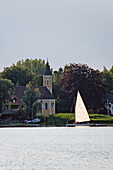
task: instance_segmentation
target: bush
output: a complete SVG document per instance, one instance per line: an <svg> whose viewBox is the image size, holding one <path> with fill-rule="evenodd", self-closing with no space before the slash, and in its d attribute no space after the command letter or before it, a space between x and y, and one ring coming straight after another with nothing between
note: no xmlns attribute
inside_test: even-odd
<svg viewBox="0 0 113 170"><path fill-rule="evenodd" d="M75 123L75 117L74 113L59 113L55 114L46 116L42 115L37 117L40 119L41 119L41 123L45 123L46 125L55 126L65 126L67 122L68 123L71 124L71 123ZM113 123L113 116L102 114L89 114L89 116L91 120L92 123L106 123L110 124L108 123Z"/></svg>

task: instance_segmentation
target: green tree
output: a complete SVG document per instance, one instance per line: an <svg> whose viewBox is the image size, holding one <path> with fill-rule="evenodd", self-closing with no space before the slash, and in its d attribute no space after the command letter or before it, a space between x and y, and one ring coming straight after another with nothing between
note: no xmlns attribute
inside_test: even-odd
<svg viewBox="0 0 113 170"><path fill-rule="evenodd" d="M3 78L5 78L10 80L15 84L13 85L17 85L17 84L21 86L24 86L30 82L33 82L31 83L35 86L37 85L39 86L41 81L39 80L41 79L40 76L43 75L45 68L45 61L40 59L39 60L37 59L31 60L33 59L26 59L25 61L23 60L19 61L15 64L14 64L10 67L5 68L3 72L2 72L0 76Z"/></svg>
<svg viewBox="0 0 113 170"><path fill-rule="evenodd" d="M113 65L110 70L111 82L111 87L110 91L113 95Z"/></svg>
<svg viewBox="0 0 113 170"><path fill-rule="evenodd" d="M5 68L4 70L1 74L2 78L11 80L14 84L15 86L18 82L19 85L23 86L27 84L31 79L31 75L30 77L29 72L27 74L27 70L26 72L23 68L15 66L14 64L13 66Z"/></svg>
<svg viewBox="0 0 113 170"><path fill-rule="evenodd" d="M26 104L26 108L25 109L27 113L28 117L33 118L33 113L34 105L37 101L37 100L40 96L41 95L39 89L32 86L30 85L32 84L28 84L26 87L26 89L24 93L24 95L22 99L25 103Z"/></svg>
<svg viewBox="0 0 113 170"><path fill-rule="evenodd" d="M0 111L3 110L4 104L10 99L13 92L13 87L14 87L13 83L9 80L5 79L0 79Z"/></svg>
<svg viewBox="0 0 113 170"><path fill-rule="evenodd" d="M62 67L61 69L60 67L58 71L54 71L53 76L53 83L56 84L57 84L57 82L61 79L63 71Z"/></svg>
<svg viewBox="0 0 113 170"><path fill-rule="evenodd" d="M29 73L31 75L42 75L44 73L45 65L45 61L40 59L33 59L35 60L30 59L26 59L24 62L24 60L20 61L17 62L16 66L19 67L20 67L27 71L27 73Z"/></svg>
<svg viewBox="0 0 113 170"><path fill-rule="evenodd" d="M108 88L108 93L112 93L113 95L113 65L112 68L111 67L110 71L106 69L105 65L104 68L102 72L102 75L103 81L106 85Z"/></svg>
<svg viewBox="0 0 113 170"><path fill-rule="evenodd" d="M59 97L57 95L61 89L61 88L62 87L58 86L58 82L59 82L61 78L63 73L63 69L60 67L58 71L54 71L53 74L53 93L56 99L56 97Z"/></svg>
<svg viewBox="0 0 113 170"><path fill-rule="evenodd" d="M43 82L43 76L39 75L35 75L30 83L33 85L31 86L42 86Z"/></svg>

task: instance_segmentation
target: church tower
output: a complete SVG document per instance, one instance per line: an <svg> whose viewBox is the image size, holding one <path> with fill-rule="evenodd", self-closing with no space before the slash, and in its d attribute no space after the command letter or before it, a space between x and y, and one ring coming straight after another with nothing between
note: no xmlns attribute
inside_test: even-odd
<svg viewBox="0 0 113 170"><path fill-rule="evenodd" d="M51 93L52 95L52 73L50 69L50 67L48 62L47 60L45 71L43 77L43 86L46 86Z"/></svg>

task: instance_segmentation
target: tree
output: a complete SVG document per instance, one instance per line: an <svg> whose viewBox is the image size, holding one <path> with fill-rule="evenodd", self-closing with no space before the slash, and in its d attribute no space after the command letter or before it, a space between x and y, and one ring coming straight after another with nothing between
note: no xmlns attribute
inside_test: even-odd
<svg viewBox="0 0 113 170"><path fill-rule="evenodd" d="M43 76L39 75L35 75L30 83L33 85L31 86L42 86L43 82Z"/></svg>
<svg viewBox="0 0 113 170"><path fill-rule="evenodd" d="M2 78L8 79L12 81L14 84L15 86L18 82L19 85L23 86L27 84L31 79L31 75L30 77L29 72L27 74L27 70L26 72L23 68L18 67L14 65L13 66L5 68L3 72L1 74Z"/></svg>
<svg viewBox="0 0 113 170"><path fill-rule="evenodd" d="M28 84L26 87L26 89L24 93L24 95L22 99L25 103L26 104L26 108L25 109L28 115L28 117L33 118L33 113L34 105L35 105L37 100L40 96L41 95L38 88L36 88L32 86L30 85L32 84Z"/></svg>
<svg viewBox="0 0 113 170"><path fill-rule="evenodd" d="M62 67L61 69L60 67L58 71L54 71L53 76L53 83L56 84L57 84L57 83L60 79L62 75L63 71Z"/></svg>
<svg viewBox="0 0 113 170"><path fill-rule="evenodd" d="M10 99L13 92L13 89L14 85L10 80L4 79L0 79L0 111L3 110L3 107L6 102Z"/></svg>
<svg viewBox="0 0 113 170"><path fill-rule="evenodd" d="M58 91L60 90L60 86L58 86L58 82L59 82L61 78L63 73L63 69L60 67L58 71L54 71L53 74L53 93L56 99Z"/></svg>
<svg viewBox="0 0 113 170"><path fill-rule="evenodd" d="M110 70L111 82L111 87L110 91L113 95L113 65Z"/></svg>
<svg viewBox="0 0 113 170"><path fill-rule="evenodd" d="M36 86L37 84L39 87L40 83L40 76L43 75L45 67L45 61L40 59L39 60L37 59L33 60L31 59L27 59L24 61L25 60L19 61L15 64L14 64L10 67L4 68L4 70L1 74L0 76L5 79L7 79L11 80L14 84L15 85L25 86L26 85L30 82L32 82L32 84Z"/></svg>
<svg viewBox="0 0 113 170"><path fill-rule="evenodd" d="M24 62L24 60L20 61L17 62L16 67L20 67L27 71L27 73L28 73L33 76L38 75L42 75L44 73L45 67L45 61L40 59L33 59L35 60L30 59L26 59Z"/></svg>
<svg viewBox="0 0 113 170"><path fill-rule="evenodd" d="M103 84L101 73L98 72L100 71L96 71L93 69L88 67L87 65L83 64L72 64L65 66L63 75L59 83L59 86L61 86L63 90L62 97L59 92L58 96L59 95L61 99L65 100L65 104L64 106L65 110L70 111L74 100L74 96L76 98L77 91L79 90L85 103L87 107L87 108L91 108L96 110L97 108L101 107L102 103L102 97L106 92L107 89L104 83Z"/></svg>
<svg viewBox="0 0 113 170"><path fill-rule="evenodd" d="M104 68L102 72L102 77L103 81L106 85L108 88L108 93L113 93L113 65L110 70L110 71L106 69L105 65Z"/></svg>

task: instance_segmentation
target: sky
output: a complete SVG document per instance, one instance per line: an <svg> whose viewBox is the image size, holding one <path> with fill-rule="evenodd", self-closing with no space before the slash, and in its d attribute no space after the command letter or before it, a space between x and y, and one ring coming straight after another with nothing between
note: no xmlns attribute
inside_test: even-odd
<svg viewBox="0 0 113 170"><path fill-rule="evenodd" d="M55 70L59 69L61 67L63 68L66 64L75 63L87 64L91 68L102 70L104 65L109 70L113 65L113 0L0 0L0 71L3 71L4 67L10 67L14 63L20 60L40 58L46 60L48 59L51 67Z"/></svg>

